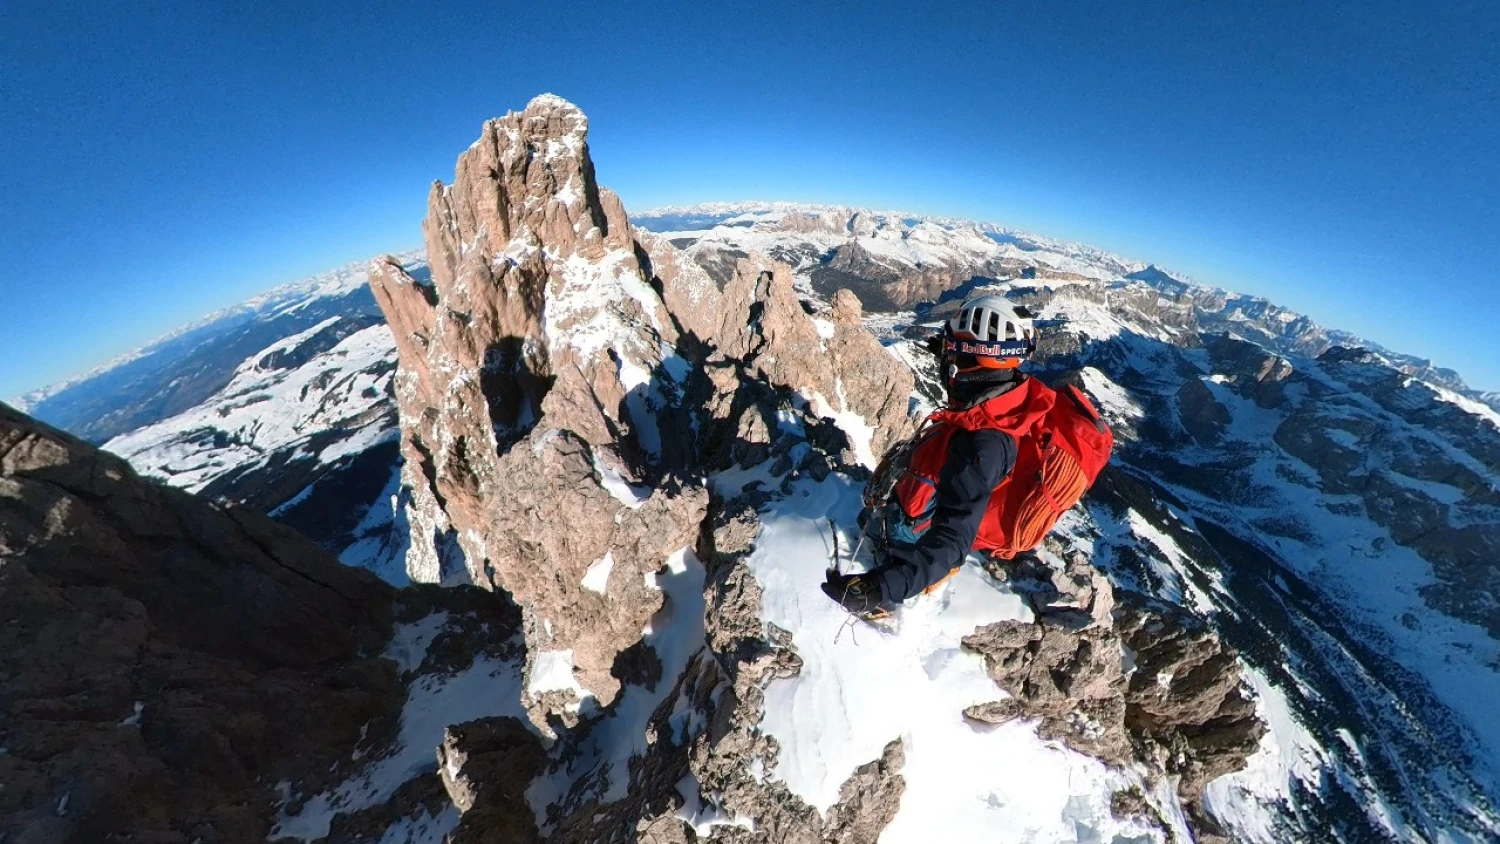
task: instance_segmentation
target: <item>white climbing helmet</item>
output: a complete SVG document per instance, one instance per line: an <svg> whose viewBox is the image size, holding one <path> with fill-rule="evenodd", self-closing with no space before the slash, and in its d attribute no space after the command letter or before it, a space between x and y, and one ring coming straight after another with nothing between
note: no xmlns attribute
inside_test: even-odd
<svg viewBox="0 0 1500 844"><path fill-rule="evenodd" d="M1001 295L984 295L968 301L948 321L944 341L945 353L972 356L978 367L989 369L1013 369L1036 351L1037 333L1032 321Z"/></svg>

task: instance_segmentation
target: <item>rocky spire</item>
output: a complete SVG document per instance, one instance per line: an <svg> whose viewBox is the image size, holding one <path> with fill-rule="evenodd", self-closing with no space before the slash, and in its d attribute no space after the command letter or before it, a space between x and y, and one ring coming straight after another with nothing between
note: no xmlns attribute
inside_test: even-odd
<svg viewBox="0 0 1500 844"><path fill-rule="evenodd" d="M758 258L747 259L723 292L689 262L676 262L671 245L636 238L617 196L597 184L586 141L587 121L576 106L542 95L523 110L486 123L478 141L460 156L452 185L433 185L424 231L433 274L430 285L414 279L392 257L375 262L371 284L397 341L400 367L395 382L403 435L404 481L412 490L411 521L419 535L408 561L414 579L435 581L459 574L483 585L504 587L526 609L529 653L573 672L558 690L534 682L536 712L577 713L585 696L607 706L619 686L614 664L664 602L648 581L674 550L695 544L708 494L693 478L730 455L715 444L766 442L778 402L860 422L849 427L851 455L866 458L905 428L910 376L860 325L858 307L842 300L833 320L813 320L793 291L789 271ZM743 390L747 377L772 391L751 400Z"/></svg>

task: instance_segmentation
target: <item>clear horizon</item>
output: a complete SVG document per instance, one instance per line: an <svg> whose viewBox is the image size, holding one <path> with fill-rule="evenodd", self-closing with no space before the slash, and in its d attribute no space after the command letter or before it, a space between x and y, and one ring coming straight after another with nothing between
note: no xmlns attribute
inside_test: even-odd
<svg viewBox="0 0 1500 844"><path fill-rule="evenodd" d="M775 199L710 200L656 206L637 211L624 203L630 217L645 216L664 209L727 205L766 206L785 203L793 205L839 207L879 214L915 214L920 217L959 219L978 224L989 224L1074 245L1101 249L1129 262L1153 265L1181 280L1207 288L1218 288L1234 294L1258 295L1247 291L1230 289L1176 270L1169 264L1119 252L1092 244L1054 237L1044 232L1022 230L1003 221L959 218L943 214L918 214L907 209L869 207L836 202L805 202ZM181 328L247 301L255 296L279 287L310 281L323 272L354 266L377 256L371 255L335 264L311 274L274 283L245 299L232 303L177 326L63 378L8 397L0 395L0 402L23 398L26 394L81 378L93 371L107 367L115 361L167 338ZM418 244L392 248L376 254L399 254L417 251L425 253L425 245ZM1342 330L1339 326L1327 324L1308 314L1299 314L1311 319L1325 330ZM1406 350L1385 345L1387 351L1406 354ZM1434 367L1442 367L1441 361L1428 361Z"/></svg>
<svg viewBox="0 0 1500 844"><path fill-rule="evenodd" d="M528 5L383 7L361 11L272 3L223 11L185 2L104 3L23 7L0 39L0 68L10 83L0 101L9 154L0 160L0 246L13 262L0 315L0 396L11 397L78 375L180 326L285 282L418 243L427 189L477 136L481 123L549 91L577 103L591 119L590 144L600 176L637 214L659 206L762 197L973 219L1096 247L1272 302L1391 349L1458 371L1475 389L1500 390L1500 361L1485 341L1500 312L1491 259L1500 245L1500 165L1492 152L1500 125L1500 8L1464 2L1420 10L1387 1L1350 11L1285 2L1240 9L1177 2L1048 4L868 4L858 16L835 4L770 4L724 25L719 10L687 3L628 8L582 2L564 13Z"/></svg>

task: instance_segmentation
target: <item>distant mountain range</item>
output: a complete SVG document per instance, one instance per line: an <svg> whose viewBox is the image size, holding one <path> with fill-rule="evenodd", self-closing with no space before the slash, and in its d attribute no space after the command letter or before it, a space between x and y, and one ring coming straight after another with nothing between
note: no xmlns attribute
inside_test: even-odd
<svg viewBox="0 0 1500 844"><path fill-rule="evenodd" d="M1493 563L1500 551L1500 394L1474 392L1453 372L1333 330L1261 298L1205 287L1151 264L986 223L795 203L737 203L665 208L631 217L644 251L612 243L595 257L566 259L575 299L546 302L595 334L593 381L622 391L608 406L620 449L665 465L673 429L657 413L695 414L673 349L637 336L667 330L648 287L598 273L609 262L645 261L680 290L711 291L749 284L743 259L787 263L808 345L833 339L837 290L850 289L863 305L863 323L916 380L915 404L941 401L931 362L913 343L975 291L996 291L1037 311L1046 329L1036 371L1045 376L1074 373L1104 409L1120 442L1114 468L1064 532L1056 553L1082 554L1119 589L1204 618L1238 652L1269 733L1244 770L1212 781L1202 797L1208 811L1240 840L1491 840L1500 828L1500 737L1487 706L1500 692L1500 588ZM367 285L367 266L355 265L284 287L194 324L102 368L26 397L28 411L124 457L141 473L204 495L246 503L304 532L349 564L369 568L391 582L464 576L464 551L438 500L414 500L412 466L403 480L395 383L398 344ZM770 412L771 428L747 415L728 449L760 467L756 482L816 497L839 485L809 420L819 416L847 435L849 466L872 433L862 416L830 405L852 371L846 364L826 391ZM531 683L554 695L573 689L571 668L550 675L560 650L532 654ZM630 513L643 504L621 469L594 463L600 481ZM423 297L439 289L422 253L397 260ZM519 236L493 258L507 272L543 258ZM702 730L708 704L683 698L672 730ZM471 457L458 447L433 459L458 488ZM626 326L591 297L632 299L636 323ZM481 380L518 364L501 350L483 355ZM800 510L762 517L774 530L802 530ZM726 808L703 828L743 821ZM711 318L677 302L672 318ZM440 562L416 571L409 561L422 555ZM763 284L754 293L767 308L774 295ZM441 317L461 323L473 314L459 309ZM600 558L603 585L616 562ZM562 188L549 201L580 201ZM458 371L449 387L472 388Z"/></svg>

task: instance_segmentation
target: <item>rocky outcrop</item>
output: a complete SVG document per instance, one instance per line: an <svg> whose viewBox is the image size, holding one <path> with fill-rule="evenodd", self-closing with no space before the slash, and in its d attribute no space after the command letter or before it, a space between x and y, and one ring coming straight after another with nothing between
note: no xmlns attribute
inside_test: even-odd
<svg viewBox="0 0 1500 844"><path fill-rule="evenodd" d="M1222 334L1207 345L1208 351L1216 371L1226 375L1226 383L1263 408L1277 407L1283 399L1282 388L1294 369L1288 361L1252 343Z"/></svg>
<svg viewBox="0 0 1500 844"><path fill-rule="evenodd" d="M1211 391L1200 378L1186 378L1176 395L1181 423L1199 444L1210 445L1216 443L1231 420L1230 412L1214 398Z"/></svg>
<svg viewBox="0 0 1500 844"><path fill-rule="evenodd" d="M910 372L890 355L864 327L859 299L847 290L834 296L831 320L811 320L794 292L790 268L752 258L742 260L723 295L718 324L713 334L718 353L707 362L717 397L743 400L741 385L747 380L762 384L820 417L856 416L863 422L844 427L855 462L871 467L885 448L909 434L908 401L914 384ZM715 417L727 423L728 416L719 412Z"/></svg>
<svg viewBox="0 0 1500 844"><path fill-rule="evenodd" d="M398 708L402 684L379 650L391 633L393 591L368 573L343 567L311 542L249 510L214 505L140 479L125 462L0 405L0 615L0 748L0 839L31 842L124 840L262 842L272 828L273 784L280 780L312 784L325 781L360 740L362 727Z"/></svg>
<svg viewBox="0 0 1500 844"><path fill-rule="evenodd" d="M1223 840L1220 827L1202 808L1203 788L1213 779L1241 769L1266 731L1244 689L1236 653L1203 621L1177 607L1139 594L1117 593L1081 554L1073 553L1062 571L1041 567L1003 572L1019 589L1032 592L1038 608L1037 623L1003 622L987 626L964 639L965 646L985 656L989 675L1012 697L969 709L967 718L997 724L1017 718L1041 718L1038 734L1118 766L1144 763L1154 776L1173 783L1200 841Z"/></svg>
<svg viewBox="0 0 1500 844"><path fill-rule="evenodd" d="M517 719L498 717L477 720L449 727L437 751L438 773L453 805L464 817L459 832L448 840L453 844L525 844L539 840L534 816L525 799L526 789L545 764L546 753L536 735Z"/></svg>
<svg viewBox="0 0 1500 844"><path fill-rule="evenodd" d="M755 256L745 258L723 288L660 240L636 239L617 197L597 184L586 144L587 121L573 105L544 95L519 112L486 123L480 140L460 157L453 185L434 185L424 230L432 266L431 284L410 277L393 258L376 263L371 283L396 336L400 365L395 384L415 534L409 569L416 580L441 578L443 549L458 547L473 582L507 590L525 611L529 658L567 661L573 676L555 689L534 684L533 718L574 722L585 697L606 708L619 690L614 664L664 603L649 578L676 549L694 545L709 496L693 479L700 470L765 452L781 408L808 407L813 414L858 420L846 445L866 462L904 429L911 376L863 329L856 300L842 298L830 322L815 323L795 296L787 269ZM762 385L753 396L742 388L748 380Z"/></svg>
<svg viewBox="0 0 1500 844"><path fill-rule="evenodd" d="M587 121L575 107L554 97L538 97L525 111L487 122L480 140L460 157L453 185L434 184L424 229L432 265L431 285L410 278L393 259L376 264L371 283L396 336L400 365L396 383L406 464L404 482L415 491L412 521L461 547L469 575L478 584L505 588L525 610L532 654L569 652L578 686L606 706L619 686L609 672L616 655L634 642L662 599L645 582L673 550L691 543L706 502L702 492L659 493L637 502L628 484L644 471L661 478L664 454L680 448L681 432L664 430L653 408L679 387L670 364L679 337L654 289L617 197L597 186L586 146ZM435 545L424 536L414 543L413 577L433 578ZM576 691L539 712L580 705ZM597 589L584 584L594 567L606 570Z"/></svg>

